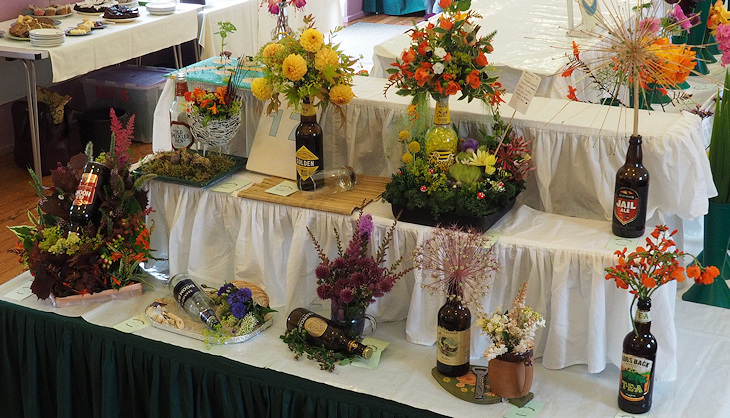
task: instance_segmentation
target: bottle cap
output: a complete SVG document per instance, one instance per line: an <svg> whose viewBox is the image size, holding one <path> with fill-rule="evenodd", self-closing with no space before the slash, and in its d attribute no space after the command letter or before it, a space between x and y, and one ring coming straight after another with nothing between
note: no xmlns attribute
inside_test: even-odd
<svg viewBox="0 0 730 418"><path fill-rule="evenodd" d="M363 349L361 357L365 359L367 359L371 358L373 354L373 350L372 347L368 346L367 346Z"/></svg>

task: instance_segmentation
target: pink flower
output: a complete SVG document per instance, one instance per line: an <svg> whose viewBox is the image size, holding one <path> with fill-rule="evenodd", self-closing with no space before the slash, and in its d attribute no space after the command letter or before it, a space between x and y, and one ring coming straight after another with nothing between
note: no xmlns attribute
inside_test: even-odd
<svg viewBox="0 0 730 418"><path fill-rule="evenodd" d="M274 0L268 0L268 9L269 13L273 14L278 15L279 11L279 6L278 1Z"/></svg>
<svg viewBox="0 0 730 418"><path fill-rule="evenodd" d="M730 25L724 25L720 24L717 29L717 33L715 37L718 44L718 47L722 53L721 64L724 68L726 64L730 64Z"/></svg>
<svg viewBox="0 0 730 418"><path fill-rule="evenodd" d="M299 9L303 8L306 4L306 0L290 0L290 4L292 4L295 8Z"/></svg>
<svg viewBox="0 0 730 418"><path fill-rule="evenodd" d="M685 14L681 7L677 4L674 8L672 12L668 15L669 18L673 18L684 30L688 32L693 25L690 20Z"/></svg>
<svg viewBox="0 0 730 418"><path fill-rule="evenodd" d="M639 29L643 31L647 35L657 35L661 27L661 22L659 18L645 18L639 22Z"/></svg>

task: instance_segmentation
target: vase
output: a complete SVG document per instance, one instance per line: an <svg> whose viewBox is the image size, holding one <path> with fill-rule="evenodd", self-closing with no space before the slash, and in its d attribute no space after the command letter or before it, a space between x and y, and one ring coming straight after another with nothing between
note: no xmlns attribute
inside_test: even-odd
<svg viewBox="0 0 730 418"><path fill-rule="evenodd" d="M277 19L275 28L271 32L272 40L276 41L291 35L293 34L293 30L291 28L288 24L288 20L287 1L282 1L278 3L279 11L276 18Z"/></svg>
<svg viewBox="0 0 730 418"><path fill-rule="evenodd" d="M99 292L87 294L80 294L61 297L57 297L52 292L49 297L51 300L54 307L58 308L85 303L98 302L103 302L114 299L124 299L143 294L143 289L142 284L138 282L139 283L132 283L118 289L109 289Z"/></svg>
<svg viewBox="0 0 730 418"><path fill-rule="evenodd" d="M312 100L305 98L302 103L300 117L300 122L295 131L295 149L296 179L299 190L310 191L320 188L325 184L322 178L316 182L312 177L315 173L324 170L324 153L323 132L321 127L317 121L316 111Z"/></svg>
<svg viewBox="0 0 730 418"><path fill-rule="evenodd" d="M345 304L340 301L333 298L331 301L331 321L337 326L345 331L348 336L354 339L359 339L366 332L366 323L369 323L368 334L374 332L376 325L375 317L365 314L366 307L359 305L352 306Z"/></svg>
<svg viewBox="0 0 730 418"><path fill-rule="evenodd" d="M491 392L500 397L508 399L525 397L530 391L533 379L534 368L533 363L533 350L522 353L517 353L509 352L501 355L489 361L488 368L488 380Z"/></svg>
<svg viewBox="0 0 730 418"><path fill-rule="evenodd" d="M220 153L222 147L227 147L230 142L237 133L241 123L241 115L239 111L227 119L210 119L207 123L203 124L203 116L198 112L189 114L189 125L196 142L201 144L205 153L209 147L216 147Z"/></svg>
<svg viewBox="0 0 730 418"><path fill-rule="evenodd" d="M435 107L433 125L426 133L425 144L425 150L429 163L436 166L444 171L448 171L449 167L454 164L459 140L457 134L451 126L449 107L449 95L441 95L438 99Z"/></svg>

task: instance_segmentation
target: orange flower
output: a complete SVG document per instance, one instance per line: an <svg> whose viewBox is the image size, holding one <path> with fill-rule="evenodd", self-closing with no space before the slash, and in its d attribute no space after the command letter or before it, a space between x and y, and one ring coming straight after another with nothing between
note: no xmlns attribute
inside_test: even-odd
<svg viewBox="0 0 730 418"><path fill-rule="evenodd" d="M460 91L462 90L458 83L451 81L450 80L446 88L446 94L449 95L454 95Z"/></svg>
<svg viewBox="0 0 730 418"><path fill-rule="evenodd" d="M446 62L450 62L452 58L451 53L449 52L447 52L443 59L445 63Z"/></svg>
<svg viewBox="0 0 730 418"><path fill-rule="evenodd" d="M716 266L708 266L702 273L700 278L700 282L705 285L713 283L714 279L719 276L720 273Z"/></svg>
<svg viewBox="0 0 730 418"><path fill-rule="evenodd" d="M577 44L574 40L572 43L572 47L574 56L576 59L580 59L579 56L579 49Z"/></svg>
<svg viewBox="0 0 730 418"><path fill-rule="evenodd" d="M431 77L431 73L427 68L421 67L416 70L415 75L415 80L416 78L418 86L423 86Z"/></svg>
<svg viewBox="0 0 730 418"><path fill-rule="evenodd" d="M439 1L439 5L442 9L446 9L448 8L452 5L453 1L454 0L441 0Z"/></svg>
<svg viewBox="0 0 730 418"><path fill-rule="evenodd" d="M569 90L569 92L567 96L568 99L576 101L579 101L575 93L576 93L577 89L576 88L572 86L568 86Z"/></svg>
<svg viewBox="0 0 730 418"><path fill-rule="evenodd" d="M656 282L655 281L652 277L645 273L641 273L641 284L648 288L652 288L656 286Z"/></svg>
<svg viewBox="0 0 730 418"><path fill-rule="evenodd" d="M574 71L575 69L574 67L570 67L561 74L562 77L570 77Z"/></svg>
<svg viewBox="0 0 730 418"><path fill-rule="evenodd" d="M687 276L692 278L696 280L700 277L701 271L701 270L698 266L693 264L687 267L686 272Z"/></svg>
<svg viewBox="0 0 730 418"><path fill-rule="evenodd" d="M423 55L425 55L428 48L428 42L426 41L419 43L417 50L418 54Z"/></svg>
<svg viewBox="0 0 730 418"><path fill-rule="evenodd" d="M447 19L443 19L443 18L439 20L439 26L443 29L448 31L452 29L453 27L453 22Z"/></svg>
<svg viewBox="0 0 730 418"><path fill-rule="evenodd" d="M475 60L476 65L479 67L483 67L487 65L488 64L488 60L484 52L480 51L476 59Z"/></svg>
<svg viewBox="0 0 730 418"><path fill-rule="evenodd" d="M479 88L481 84L481 80L479 76L479 71L475 70L472 71L472 72L468 74L466 78L466 82L474 89L475 89Z"/></svg>
<svg viewBox="0 0 730 418"><path fill-rule="evenodd" d="M409 49L403 52L401 59L403 63L408 64L412 63L415 59L416 55L415 51L411 48L409 48Z"/></svg>

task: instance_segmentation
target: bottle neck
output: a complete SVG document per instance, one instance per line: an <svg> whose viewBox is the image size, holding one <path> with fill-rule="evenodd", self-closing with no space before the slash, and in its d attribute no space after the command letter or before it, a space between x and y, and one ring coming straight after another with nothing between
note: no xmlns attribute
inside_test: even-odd
<svg viewBox="0 0 730 418"><path fill-rule="evenodd" d="M300 116L300 121L304 123L315 123L317 122L315 106L311 104L309 100L303 100Z"/></svg>
<svg viewBox="0 0 730 418"><path fill-rule="evenodd" d="M651 300L639 300L638 304L637 311L634 318L634 323L636 330L639 335L644 335L650 333L651 323L650 311L651 305Z"/></svg>
<svg viewBox="0 0 730 418"><path fill-rule="evenodd" d="M642 139L640 135L633 136L633 134L630 139L629 147L627 151L626 160L626 164L637 165L641 165L643 156L642 151Z"/></svg>
<svg viewBox="0 0 730 418"><path fill-rule="evenodd" d="M463 291L462 289L455 280L451 280L448 286L447 291L447 297L449 301L459 302L460 303L463 297Z"/></svg>
<svg viewBox="0 0 730 418"><path fill-rule="evenodd" d="M184 98L185 93L188 91L188 86L187 82L185 78L181 78L183 79L176 79L175 86L175 95L176 99L180 98Z"/></svg>
<svg viewBox="0 0 730 418"><path fill-rule="evenodd" d="M449 96L442 96L437 100L434 115L434 125L450 125Z"/></svg>

